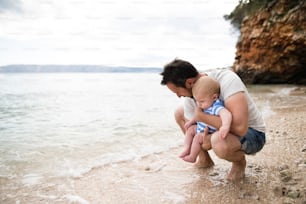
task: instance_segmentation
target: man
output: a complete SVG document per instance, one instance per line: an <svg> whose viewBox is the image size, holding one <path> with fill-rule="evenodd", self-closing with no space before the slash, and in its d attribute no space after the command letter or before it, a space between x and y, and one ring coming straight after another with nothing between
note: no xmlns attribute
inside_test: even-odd
<svg viewBox="0 0 306 204"><path fill-rule="evenodd" d="M197 120L205 123L218 129L221 127L221 119L217 116L209 115L205 113L198 108L192 96L192 88L195 82L201 77L210 76L219 82L221 87L220 99L224 101L224 105L232 114L232 122L230 132L225 139L218 138L218 131L210 135L206 131L203 135L203 140L202 151L199 156L197 165L201 167L210 167L214 165L207 151L212 149L217 156L232 163L232 167L227 176L228 180L235 180L243 178L245 170L246 164L245 154L254 154L262 149L265 143L265 125L261 114L256 107L252 99L251 99L245 86L241 80L235 73L230 70L215 70L207 74L200 74L197 70L191 63L176 58L175 60L166 65L161 75L163 76L161 84L166 86L179 97L185 97L185 102L184 107L179 107L175 113L175 118L182 131L185 132L184 124L193 116Z"/></svg>

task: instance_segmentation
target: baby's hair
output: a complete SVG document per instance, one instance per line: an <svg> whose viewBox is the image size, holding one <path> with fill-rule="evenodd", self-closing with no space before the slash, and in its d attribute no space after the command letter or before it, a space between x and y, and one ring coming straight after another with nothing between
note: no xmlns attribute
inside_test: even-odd
<svg viewBox="0 0 306 204"><path fill-rule="evenodd" d="M202 76L204 77L200 77L195 83L192 88L192 91L193 95L194 95L199 92L207 94L220 94L220 86L218 82L212 78L208 76Z"/></svg>

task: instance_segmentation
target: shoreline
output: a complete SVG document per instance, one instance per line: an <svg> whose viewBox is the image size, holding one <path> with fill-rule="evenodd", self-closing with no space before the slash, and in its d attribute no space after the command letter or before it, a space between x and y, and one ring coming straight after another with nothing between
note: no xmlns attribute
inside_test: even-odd
<svg viewBox="0 0 306 204"><path fill-rule="evenodd" d="M182 161L178 156L183 147L173 148L164 152L152 154L133 161L124 161L94 168L80 177L70 178L48 178L47 182L36 185L9 184L14 190L7 190L2 185L1 198L1 203L113 203L205 203L210 204L217 203L291 203L304 204L306 200L306 140L305 136L306 128L306 103L302 101L297 107L295 103L290 106L290 97L279 103L277 96L271 102L271 108L274 113L266 119L267 131L267 142L263 149L254 156L247 156L246 176L243 180L235 182L225 180L226 174L230 167L230 162L218 159L213 152L209 151L215 163L214 167L206 169L195 168L193 164ZM305 94L306 88L291 90L291 95ZM288 106L282 105L288 102Z"/></svg>

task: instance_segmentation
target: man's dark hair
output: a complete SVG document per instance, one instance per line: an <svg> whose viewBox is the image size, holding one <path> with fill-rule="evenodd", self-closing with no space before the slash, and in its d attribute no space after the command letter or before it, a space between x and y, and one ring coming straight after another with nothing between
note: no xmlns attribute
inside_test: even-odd
<svg viewBox="0 0 306 204"><path fill-rule="evenodd" d="M165 65L162 73L160 73L163 77L161 83L162 85L166 85L168 83L173 83L175 86L180 87L186 88L185 83L188 78L192 78L197 76L199 73L195 67L190 63L186 61L180 59L176 59L171 62Z"/></svg>

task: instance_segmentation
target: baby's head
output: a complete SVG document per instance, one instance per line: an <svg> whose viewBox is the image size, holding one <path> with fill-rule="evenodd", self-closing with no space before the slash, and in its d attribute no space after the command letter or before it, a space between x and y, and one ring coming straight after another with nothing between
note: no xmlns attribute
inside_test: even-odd
<svg viewBox="0 0 306 204"><path fill-rule="evenodd" d="M208 76L202 76L204 77L200 77L195 83L192 88L192 92L193 96L197 102L198 106L203 109L205 109L211 106L215 100L217 100L219 96L220 92L220 86L218 82L212 78Z"/></svg>

